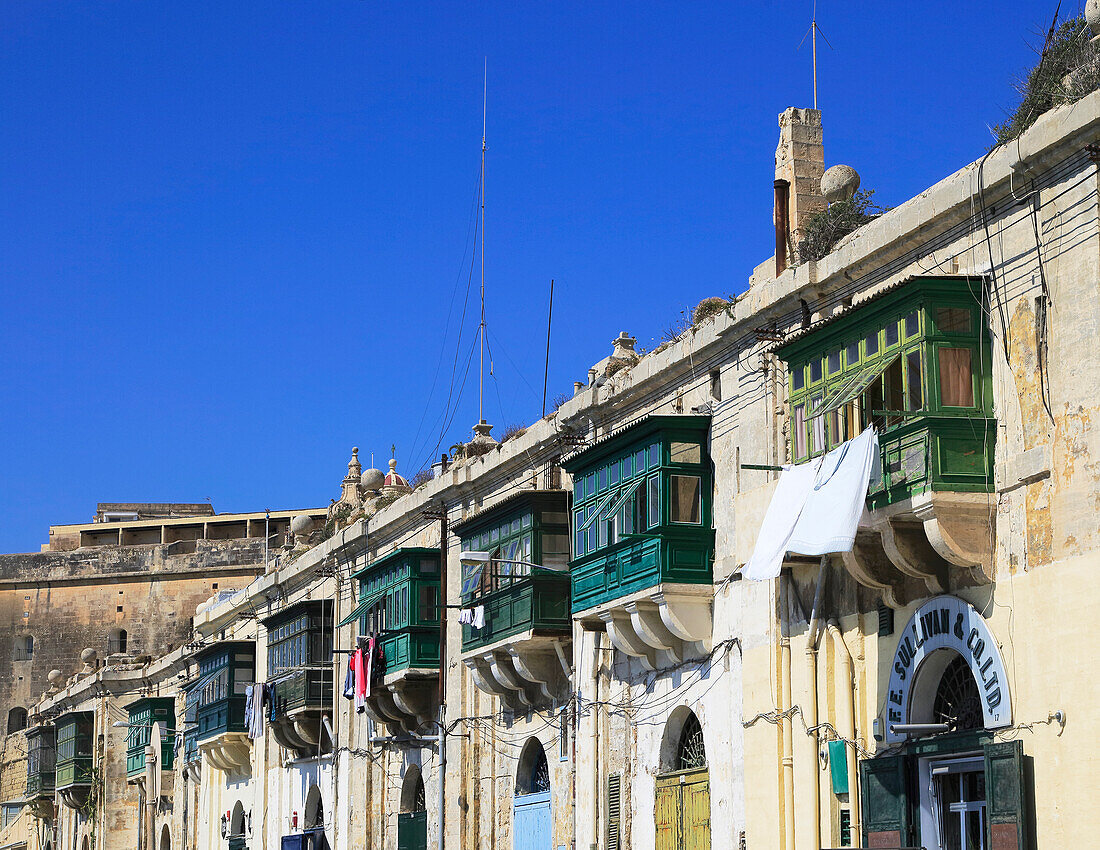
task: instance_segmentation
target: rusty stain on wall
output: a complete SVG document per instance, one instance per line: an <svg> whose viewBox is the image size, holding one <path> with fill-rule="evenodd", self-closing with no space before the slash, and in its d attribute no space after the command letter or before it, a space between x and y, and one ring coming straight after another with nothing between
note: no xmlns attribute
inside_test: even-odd
<svg viewBox="0 0 1100 850"><path fill-rule="evenodd" d="M1043 402L1043 384L1041 379L1037 351L1036 315L1030 298L1022 297L1017 300L1010 323L1009 334L1012 372L1020 409L1023 452L1051 441L1050 419ZM1025 493L1025 508L1028 557L1024 569L1048 563L1053 559L1053 527L1049 502L1050 492L1050 479L1043 479L1027 485Z"/></svg>

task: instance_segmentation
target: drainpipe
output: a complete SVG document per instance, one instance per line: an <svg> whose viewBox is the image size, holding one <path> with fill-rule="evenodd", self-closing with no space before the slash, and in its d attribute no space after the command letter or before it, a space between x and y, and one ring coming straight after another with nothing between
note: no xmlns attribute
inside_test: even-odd
<svg viewBox="0 0 1100 850"><path fill-rule="evenodd" d="M145 835L144 847L148 850L153 850L154 843L155 814L158 801L156 791L156 772L159 768L158 755L151 742L145 749L145 810L143 818L143 831ZM151 733L150 740L154 739Z"/></svg>
<svg viewBox="0 0 1100 850"><path fill-rule="evenodd" d="M822 555L810 620L808 625L805 655L807 678L807 691L803 716L808 728L814 729L818 722L817 669L817 638L819 631L821 606L828 568L828 555ZM805 740L800 749L802 753L802 769L807 798L805 809L810 821L810 831L805 846L816 850L820 845L820 773L817 762L818 735L815 729Z"/></svg>
<svg viewBox="0 0 1100 850"><path fill-rule="evenodd" d="M599 778L599 736L600 728L599 717L600 709L599 705L600 697L599 692L602 637L603 632L593 631L593 687L594 703L592 716L593 720L593 824L592 847L600 846L599 815L600 785Z"/></svg>
<svg viewBox="0 0 1100 850"><path fill-rule="evenodd" d="M837 682L841 695L838 699L838 725L840 733L848 741L856 741L855 714L855 692L852 657L844 641L842 633L836 620L830 620L826 627L833 643L835 654L840 664L840 670L837 676ZM859 846L862 825L860 818L860 799L857 786L857 755L853 745L846 743L845 749L848 779L848 794L852 833L854 846Z"/></svg>
<svg viewBox="0 0 1100 850"><path fill-rule="evenodd" d="M787 267L789 220L789 195L790 183L784 179L776 179L774 183L775 237L775 273L778 278Z"/></svg>
<svg viewBox="0 0 1100 850"><path fill-rule="evenodd" d="M780 724L780 733L782 754L781 765L783 812L783 850L794 850L794 794L792 724L789 712L791 708L791 659L790 655L788 601L790 576L785 579L781 576L779 580L780 606L780 646L779 695L780 709L783 715Z"/></svg>

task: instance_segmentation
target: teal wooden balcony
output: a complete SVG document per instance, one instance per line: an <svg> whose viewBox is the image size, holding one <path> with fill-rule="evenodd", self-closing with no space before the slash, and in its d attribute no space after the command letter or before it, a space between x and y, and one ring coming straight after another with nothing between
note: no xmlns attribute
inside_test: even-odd
<svg viewBox="0 0 1100 850"><path fill-rule="evenodd" d="M710 641L714 538L712 522L712 475L708 449L709 415L660 415L645 417L564 460L562 465L573 477L572 533L573 557L570 563L573 617L587 623L604 623L615 647L652 669L706 648Z"/></svg>
<svg viewBox="0 0 1100 850"><path fill-rule="evenodd" d="M200 651L195 657L199 670L199 679L190 688L197 696L195 741L200 753L207 755L214 766L230 774L247 772L250 765L250 743L247 739L245 721L246 688L255 680L255 644L250 641L222 641Z"/></svg>
<svg viewBox="0 0 1100 850"><path fill-rule="evenodd" d="M55 789L63 804L79 811L86 803L91 792L94 769L93 740L94 712L73 712L62 716L55 722L56 742Z"/></svg>
<svg viewBox="0 0 1100 850"><path fill-rule="evenodd" d="M485 627L477 630L467 624L462 626L462 652L478 651L494 644L523 635L544 636L567 636L571 630L570 595L570 580L567 574L537 573L521 577L496 577L500 584L497 589L469 601L473 605L483 605L485 610Z"/></svg>
<svg viewBox="0 0 1100 850"><path fill-rule="evenodd" d="M943 592L949 587L948 571L962 566L961 580L988 581L990 527L994 520L996 421L993 414L991 337L983 309L986 299L983 279L964 276L912 277L853 307L794 335L774 350L788 365L790 456L797 463L819 456L873 425L879 432L881 470L870 483L867 501L873 530L861 531L856 547L845 563L861 583L881 590L900 605L903 585L916 577L932 592Z"/></svg>
<svg viewBox="0 0 1100 850"><path fill-rule="evenodd" d="M267 675L272 687L272 704L270 710L270 730L281 745L297 753L299 757L315 756L331 751L331 742L323 727L322 716L333 712L333 672L332 668L333 604L331 600L311 600L294 605L264 620L268 638L268 656Z"/></svg>
<svg viewBox="0 0 1100 850"><path fill-rule="evenodd" d="M146 750L151 740L153 723L159 723L161 739L160 757L160 769L170 771L174 768L176 723L174 697L158 697L156 698L142 698L127 706L129 717L129 728L127 740L126 763L127 780L132 781L144 777L146 765Z"/></svg>
<svg viewBox="0 0 1100 850"><path fill-rule="evenodd" d="M488 563L463 568L462 603L469 608L483 608L484 628L462 625L463 660L480 689L501 697L508 707L519 710L565 697L570 670L572 621L570 606L568 494L562 490L528 491L520 491L456 525L453 530L461 537L463 552L482 552Z"/></svg>
<svg viewBox="0 0 1100 850"><path fill-rule="evenodd" d="M438 549L405 547L379 558L353 574L359 585L359 601L355 609L339 623L340 627L356 623L358 627L356 638L359 646L366 648L371 638L380 649L383 663L372 685L368 709L377 720L414 731L433 719L437 701L439 654L440 566Z"/></svg>
<svg viewBox="0 0 1100 850"><path fill-rule="evenodd" d="M26 798L32 801L39 798L52 798L55 790L56 752L56 727L44 725L29 727L26 732L27 742L27 771Z"/></svg>

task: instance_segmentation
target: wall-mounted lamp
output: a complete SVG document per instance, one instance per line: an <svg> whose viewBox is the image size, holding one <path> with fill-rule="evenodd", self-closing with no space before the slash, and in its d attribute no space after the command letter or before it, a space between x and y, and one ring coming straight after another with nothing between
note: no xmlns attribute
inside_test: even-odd
<svg viewBox="0 0 1100 850"><path fill-rule="evenodd" d="M950 725L946 723L911 723L909 724L891 724L889 728L891 733L897 735L915 736L936 734L943 733L950 731Z"/></svg>

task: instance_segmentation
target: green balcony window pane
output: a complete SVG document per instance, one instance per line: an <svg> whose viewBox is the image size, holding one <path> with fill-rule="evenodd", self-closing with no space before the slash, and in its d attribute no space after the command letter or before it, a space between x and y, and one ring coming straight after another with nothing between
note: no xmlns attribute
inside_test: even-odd
<svg viewBox="0 0 1100 850"><path fill-rule="evenodd" d="M952 335L959 334L972 334L971 317L971 312L970 308L950 307L937 307L936 312L936 326L939 333Z"/></svg>
<svg viewBox="0 0 1100 850"><path fill-rule="evenodd" d="M700 464L702 457L702 448L699 443L678 441L674 440L670 444L670 459L672 463L683 464Z"/></svg>
<svg viewBox="0 0 1100 850"><path fill-rule="evenodd" d="M696 476L671 475L670 479L671 501L671 522L681 524L691 524L696 525L702 523L701 508L701 478Z"/></svg>

